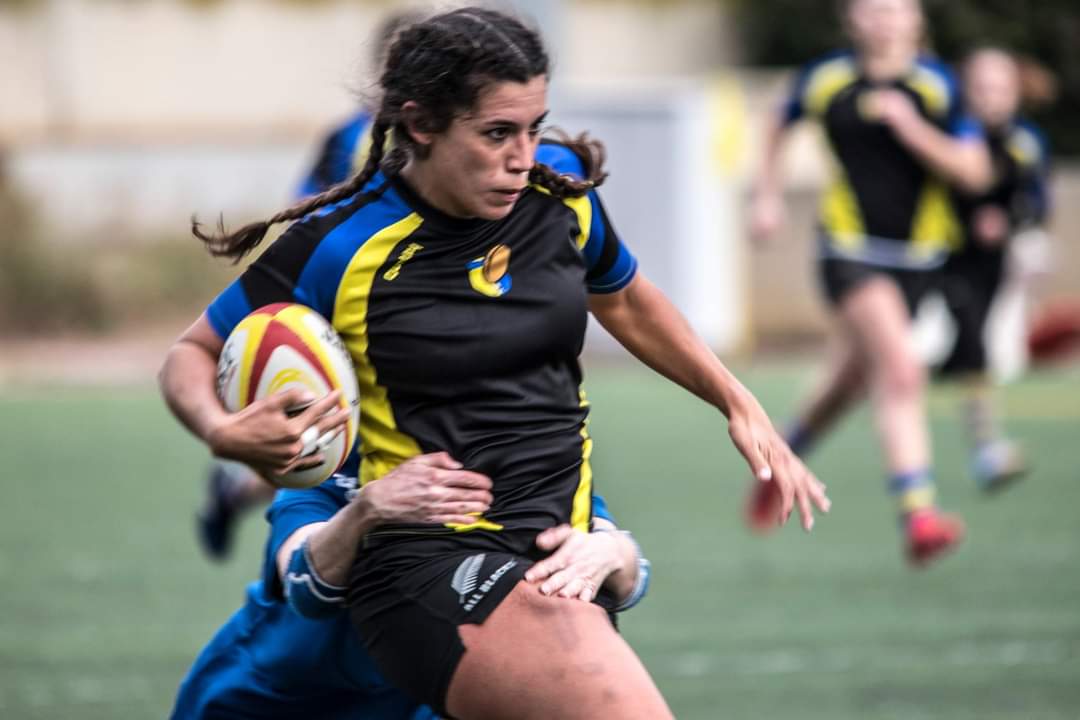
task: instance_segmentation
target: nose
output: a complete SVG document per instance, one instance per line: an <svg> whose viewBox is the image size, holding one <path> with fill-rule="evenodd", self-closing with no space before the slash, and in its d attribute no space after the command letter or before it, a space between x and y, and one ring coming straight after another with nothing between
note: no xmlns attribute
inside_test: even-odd
<svg viewBox="0 0 1080 720"><path fill-rule="evenodd" d="M509 173L519 174L528 172L534 164L535 152L538 140L527 132L516 133L509 149L506 166Z"/></svg>

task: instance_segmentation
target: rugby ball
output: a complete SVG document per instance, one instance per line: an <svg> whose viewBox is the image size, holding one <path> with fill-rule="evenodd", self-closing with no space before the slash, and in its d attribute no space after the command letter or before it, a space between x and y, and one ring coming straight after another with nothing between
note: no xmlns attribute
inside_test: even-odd
<svg viewBox="0 0 1080 720"><path fill-rule="evenodd" d="M326 437L311 443L310 455L321 450L325 459L321 465L288 473L273 480L281 487L304 488L315 486L327 479L344 464L356 441L359 419L359 396L356 376L350 356L341 338L323 317L313 309L299 304L280 303L260 307L237 324L226 340L219 358L217 373L218 394L227 411L238 412L255 401L292 388L304 388L320 399L336 388L342 392L340 406L351 411L345 430L327 444ZM289 414L300 412L305 408L289 408Z"/></svg>

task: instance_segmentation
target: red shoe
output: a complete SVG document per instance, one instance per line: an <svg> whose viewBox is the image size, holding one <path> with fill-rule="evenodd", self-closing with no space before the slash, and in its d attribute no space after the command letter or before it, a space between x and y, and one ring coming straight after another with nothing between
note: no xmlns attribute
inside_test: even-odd
<svg viewBox="0 0 1080 720"><path fill-rule="evenodd" d="M907 522L907 553L909 561L917 567L923 567L958 544L964 538L965 528L963 521L957 516L944 513L934 507L912 513Z"/></svg>
<svg viewBox="0 0 1080 720"><path fill-rule="evenodd" d="M745 507L745 519L748 526L751 530L762 535L770 533L779 527L779 518L782 507L782 495L776 482L771 481L765 482L754 479Z"/></svg>

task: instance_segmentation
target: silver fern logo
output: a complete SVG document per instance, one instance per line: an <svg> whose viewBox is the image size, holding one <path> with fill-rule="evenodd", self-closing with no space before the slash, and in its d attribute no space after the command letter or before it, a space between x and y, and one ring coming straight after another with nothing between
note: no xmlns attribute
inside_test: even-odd
<svg viewBox="0 0 1080 720"><path fill-rule="evenodd" d="M459 594L459 604L464 604L467 596L471 594L476 588L478 580L478 575L486 556L482 553L465 559L456 569L451 582L451 588Z"/></svg>

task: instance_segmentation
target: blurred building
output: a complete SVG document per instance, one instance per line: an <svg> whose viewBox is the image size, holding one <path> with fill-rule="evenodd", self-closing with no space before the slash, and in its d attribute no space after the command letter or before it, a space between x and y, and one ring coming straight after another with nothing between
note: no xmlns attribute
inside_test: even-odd
<svg viewBox="0 0 1080 720"><path fill-rule="evenodd" d="M119 226L135 236L183 235L192 211L209 218L222 211L235 221L267 212L286 201L321 132L349 113L371 85L369 31L398 3L333 0L294 2L283 0L42 0L0 5L0 135L13 182L43 211L42 221L52 235L70 243ZM606 192L617 225L693 319L728 314L710 326L718 345L731 350L751 337L818 338L826 324L811 270L813 205L826 168L814 130L799 130L786 155L791 202L788 238L751 253L742 236L740 212L758 154L759 132L784 86L784 75L737 69L740 38L722 3L700 0L649 3L627 0L518 0L544 27L555 59L554 117L572 131L595 127L613 144L611 184ZM1056 182L1058 228L1080 227L1080 173L1061 167ZM1080 284L1080 249L1062 242L1046 294L1063 294ZM650 182L688 190L682 193L652 192ZM674 207L689 192L695 207Z"/></svg>

